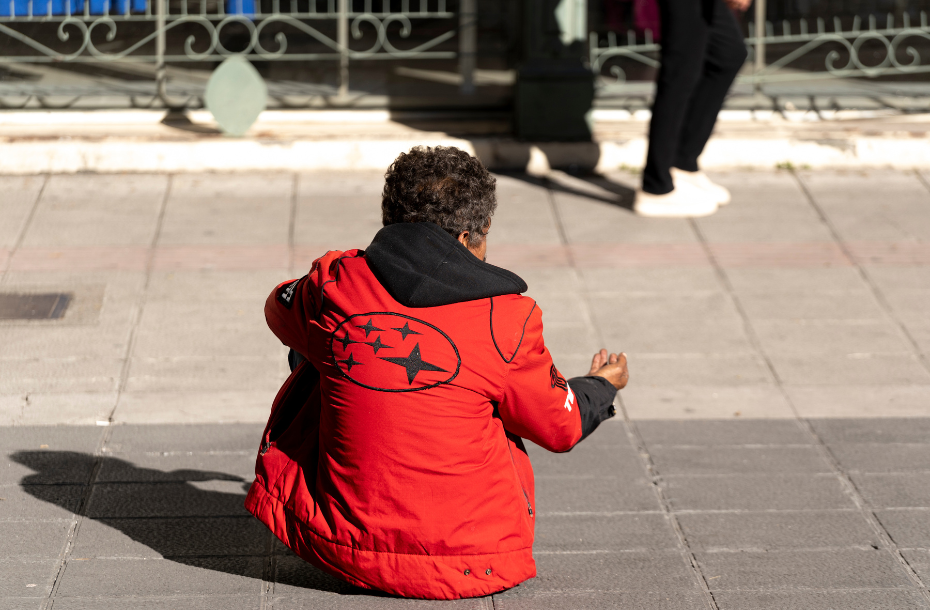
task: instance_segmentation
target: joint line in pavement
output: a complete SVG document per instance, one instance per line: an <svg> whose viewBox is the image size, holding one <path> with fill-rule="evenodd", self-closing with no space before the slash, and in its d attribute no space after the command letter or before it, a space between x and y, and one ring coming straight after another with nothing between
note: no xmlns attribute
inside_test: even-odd
<svg viewBox="0 0 930 610"><path fill-rule="evenodd" d="M9 274L14 257L20 248L31 225L37 209L43 196L50 179L50 174L45 174L43 182L36 195L29 212L21 227L13 246L8 253L2 272L0 272L0 285L4 284Z"/></svg>

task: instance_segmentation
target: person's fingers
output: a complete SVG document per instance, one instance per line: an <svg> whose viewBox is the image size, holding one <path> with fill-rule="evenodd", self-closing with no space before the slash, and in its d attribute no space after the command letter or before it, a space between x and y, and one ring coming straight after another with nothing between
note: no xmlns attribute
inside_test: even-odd
<svg viewBox="0 0 930 610"><path fill-rule="evenodd" d="M602 349L594 354L591 365L590 374L592 374L602 367L606 361L606 350Z"/></svg>
<svg viewBox="0 0 930 610"><path fill-rule="evenodd" d="M608 360L609 364L615 364L619 361L619 356L615 353L611 353Z"/></svg>

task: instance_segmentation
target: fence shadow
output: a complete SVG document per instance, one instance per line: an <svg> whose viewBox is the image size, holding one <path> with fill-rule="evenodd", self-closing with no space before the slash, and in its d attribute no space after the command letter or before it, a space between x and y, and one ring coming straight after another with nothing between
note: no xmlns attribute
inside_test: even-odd
<svg viewBox="0 0 930 610"><path fill-rule="evenodd" d="M250 483L241 477L225 473L196 470L177 470L169 472L141 467L115 457L99 457L86 453L62 451L20 451L9 455L12 460L35 471L19 480L21 488L31 496L111 527L170 561L240 576L270 579L273 571L276 584L349 595L380 596L384 594L359 588L339 580L288 554L276 555L277 571L270 562L271 533L262 531L262 550L257 553L241 550L250 543L235 539L237 534L251 532L254 541L255 529L229 528L230 518L255 519L244 509L245 491ZM73 496L61 493L61 485L49 483L60 480L61 473L92 473L99 467L98 472L118 473L117 480L95 483L94 491L101 491L75 509ZM201 489L193 484L212 481L241 482L243 491L239 493ZM255 566L259 561L263 566L259 574Z"/></svg>

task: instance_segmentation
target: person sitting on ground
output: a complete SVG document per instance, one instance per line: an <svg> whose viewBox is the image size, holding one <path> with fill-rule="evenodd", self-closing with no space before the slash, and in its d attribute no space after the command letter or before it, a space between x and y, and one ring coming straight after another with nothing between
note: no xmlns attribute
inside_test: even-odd
<svg viewBox="0 0 930 610"><path fill-rule="evenodd" d="M289 548L314 566L351 584L406 597L448 599L489 595L536 576L532 550L536 512L533 473L522 439L554 452L568 451L614 414L614 396L628 381L626 356L601 350L594 355L589 375L566 380L554 365L543 340L542 313L518 275L486 263L487 236L496 206L495 179L475 157L453 147L415 148L397 158L387 172L382 201L383 226L365 251L329 252L314 262L307 276L280 284L268 298L264 311L271 331L292 351L292 373L276 397L264 434L246 507Z"/></svg>

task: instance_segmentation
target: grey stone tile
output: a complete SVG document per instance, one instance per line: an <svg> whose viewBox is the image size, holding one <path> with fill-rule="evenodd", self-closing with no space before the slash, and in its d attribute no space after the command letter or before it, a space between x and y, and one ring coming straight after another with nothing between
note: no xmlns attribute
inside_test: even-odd
<svg viewBox="0 0 930 610"><path fill-rule="evenodd" d="M797 446L744 447L734 446L704 447L672 447L664 446L650 449L656 467L661 474L708 474L787 473L815 473L830 472L830 467L814 447Z"/></svg>
<svg viewBox="0 0 930 610"><path fill-rule="evenodd" d="M870 278L881 290L891 292L930 288L930 267L922 265L866 265L861 266Z"/></svg>
<svg viewBox="0 0 930 610"><path fill-rule="evenodd" d="M487 598L478 598L443 601L408 599L385 596L376 593L361 591L356 595L304 590L298 594L271 598L270 607L274 610L316 610L323 608L338 610L380 610L446 608L457 610L487 610Z"/></svg>
<svg viewBox="0 0 930 610"><path fill-rule="evenodd" d="M564 228L570 243L691 243L698 241L686 219L660 219L640 217L621 207L583 196L555 192L554 196Z"/></svg>
<svg viewBox="0 0 930 610"><path fill-rule="evenodd" d="M884 427L875 421L875 416L879 414L882 419L912 416L926 416L930 402L930 385L844 385L840 386L808 387L790 386L786 389L800 416L807 418L866 418L873 423L864 423L863 427L875 426L879 428Z"/></svg>
<svg viewBox="0 0 930 610"><path fill-rule="evenodd" d="M758 217L725 216L728 208L714 218L698 220L703 234L710 243L760 243L771 242L780 243L800 242L804 243L833 241L833 237L828 228L816 222L812 213L806 217L801 216L766 219L763 223Z"/></svg>
<svg viewBox="0 0 930 610"><path fill-rule="evenodd" d="M855 473L850 475L859 492L870 505L877 508L922 507L930 508L930 473L863 474Z"/></svg>
<svg viewBox="0 0 930 610"><path fill-rule="evenodd" d="M164 559L93 559L69 561L61 578L58 590L58 597L91 597L193 595L256 595L260 593L263 558L239 557L187 558L182 562Z"/></svg>
<svg viewBox="0 0 930 610"><path fill-rule="evenodd" d="M608 444L588 444L588 441L595 441L596 437L592 435L567 453L559 454L552 453L531 444L527 444L527 450L537 478L555 476L593 476L597 477L640 476L645 474L640 458L629 445L612 446ZM602 424L597 431L604 435L609 434L607 424Z"/></svg>
<svg viewBox="0 0 930 610"><path fill-rule="evenodd" d="M5 521L16 521L33 520L38 521L63 519L68 521L79 508L85 487L76 485L7 485L0 488L0 520Z"/></svg>
<svg viewBox="0 0 930 610"><path fill-rule="evenodd" d="M809 421L817 433L826 444L839 443L930 443L930 417L893 418L884 417L880 418L862 418L814 419Z"/></svg>
<svg viewBox="0 0 930 610"><path fill-rule="evenodd" d="M909 510L884 510L875 512L877 517L894 542L900 547L905 548L911 547L930 548L930 510L924 509L911 509Z"/></svg>
<svg viewBox="0 0 930 610"><path fill-rule="evenodd" d="M355 248L367 248L374 236L383 227L380 202L380 197L327 195L323 196L307 193L298 198L295 222L295 240L297 244L320 246L320 256L328 249L344 251Z"/></svg>
<svg viewBox="0 0 930 610"><path fill-rule="evenodd" d="M0 521L0 557L23 559L57 559L64 547L71 524L69 521Z"/></svg>
<svg viewBox="0 0 930 610"><path fill-rule="evenodd" d="M688 446L739 445L777 445L790 444L795 445L812 444L813 440L795 421L771 420L755 420L733 421L706 420L702 421L637 421L636 427L649 447L677 445Z"/></svg>
<svg viewBox="0 0 930 610"><path fill-rule="evenodd" d="M658 388L670 386L692 386L699 387L763 385L772 383L772 377L764 361L757 354L748 352L723 354L641 354L627 350L631 377L634 383Z"/></svg>
<svg viewBox="0 0 930 610"><path fill-rule="evenodd" d="M271 292L279 283L292 278L291 274L284 270L232 271L214 270L153 272L147 295L147 306L162 302L175 303L179 302L194 303L236 303L235 313L246 303L255 303L260 306Z"/></svg>
<svg viewBox="0 0 930 610"><path fill-rule="evenodd" d="M907 353L893 354L787 354L770 352L769 356L779 376L784 383L792 385L819 386L856 385L902 385L930 383L930 375L918 360L916 355Z"/></svg>
<svg viewBox="0 0 930 610"><path fill-rule="evenodd" d="M647 268L595 268L585 267L578 269L590 294L614 293L630 294L636 293L662 294L696 292L705 292L720 293L723 289L713 268L709 265L695 266Z"/></svg>
<svg viewBox="0 0 930 610"><path fill-rule="evenodd" d="M196 174L175 176L165 214L159 240L160 244L251 244L286 243L294 178L287 174L244 174Z"/></svg>
<svg viewBox="0 0 930 610"><path fill-rule="evenodd" d="M57 451L46 449L20 450L12 453L4 459L0 457L0 484L12 484L21 483L26 485L71 483L76 484L88 484L95 462L91 452Z"/></svg>
<svg viewBox="0 0 930 610"><path fill-rule="evenodd" d="M133 357L125 391L135 393L184 392L194 393L203 392L226 392L240 389L244 391L266 391L273 397L286 378L284 374L286 350L277 345L273 349L281 352L270 356L255 358L226 358L192 356L175 359Z"/></svg>
<svg viewBox="0 0 930 610"><path fill-rule="evenodd" d="M45 605L45 598L33 598L11 597L6 597L0 596L0 607L10 610L40 610Z"/></svg>
<svg viewBox="0 0 930 610"><path fill-rule="evenodd" d="M153 237L159 212L168 180L166 175L123 174L115 175L75 175L51 175L24 241L24 246L106 246L110 245L147 246Z"/></svg>
<svg viewBox="0 0 930 610"><path fill-rule="evenodd" d="M835 443L830 445L831 450L844 468L851 471L868 472L902 472L925 471L930 470L930 449L927 444L898 444L884 443L878 444L856 443Z"/></svg>
<svg viewBox="0 0 930 610"><path fill-rule="evenodd" d="M806 591L772 592L748 591L718 591L713 594L720 610L872 610L878 608L885 610L923 610L930 607L918 591L878 590L863 590L837 591L815 589Z"/></svg>
<svg viewBox="0 0 930 610"><path fill-rule="evenodd" d="M207 424L169 424L167 425L131 425L115 426L106 448L115 453L168 452L191 452L195 453L253 451L257 452L264 426L260 424L227 424L222 426Z"/></svg>
<svg viewBox="0 0 930 610"><path fill-rule="evenodd" d="M536 503L535 509L538 514L561 513L577 513L629 511L656 511L661 509L651 484L645 477L597 477L586 475L568 475L559 477L537 477L535 489Z"/></svg>
<svg viewBox="0 0 930 610"><path fill-rule="evenodd" d="M819 291L863 291L869 287L856 269L851 267L833 267L831 268L796 269L740 268L727 268L725 272L734 290L742 296L755 293L770 293L778 291L787 294L803 295Z"/></svg>
<svg viewBox="0 0 930 610"><path fill-rule="evenodd" d="M713 551L718 550L740 550L763 551L794 548L864 547L880 545L880 541L861 514L856 511L799 511L793 512L692 513L679 515L679 519L690 546L695 550Z"/></svg>
<svg viewBox="0 0 930 610"><path fill-rule="evenodd" d="M616 551L638 550L642 551L671 550L677 548L678 540L666 516L662 514L653 514L621 514L609 516L593 515L574 515L554 516L542 514L537 519L533 553L603 550Z"/></svg>
<svg viewBox="0 0 930 610"><path fill-rule="evenodd" d="M242 517L177 518L88 519L83 522L72 553L72 557L91 558L160 558L165 557L263 555L270 541L270 533L263 524L250 516Z"/></svg>
<svg viewBox="0 0 930 610"><path fill-rule="evenodd" d="M794 292L755 292L741 295L739 299L748 316L754 320L848 320L887 321L888 317L871 292L863 288L854 292L812 292L801 294Z"/></svg>
<svg viewBox="0 0 930 610"><path fill-rule="evenodd" d="M237 477L244 482L249 482L254 478L255 472L256 454L250 453L196 454L134 454L120 453L118 457L104 457L96 481L102 483L133 482L200 481L214 479L235 481Z"/></svg>
<svg viewBox="0 0 930 610"><path fill-rule="evenodd" d="M560 244L560 237L545 188L525 183L516 185L512 178L507 181L498 183L498 206L492 219L491 243L522 244Z"/></svg>
<svg viewBox="0 0 930 610"><path fill-rule="evenodd" d="M832 474L795 474L768 473L756 474L697 476L664 476L662 484L673 510L815 510L854 508L854 502L846 495L838 478Z"/></svg>
<svg viewBox="0 0 930 610"><path fill-rule="evenodd" d="M53 451L81 451L92 452L95 448L103 433L101 428L93 426L71 426L67 427L49 426L25 426L21 427L0 427L0 452L10 452L14 450L36 450L45 449Z"/></svg>
<svg viewBox="0 0 930 610"><path fill-rule="evenodd" d="M275 563L275 579L274 592L276 596L292 596L299 595L304 590L345 594L360 591L360 589L322 571L295 555L291 554L277 557Z"/></svg>
<svg viewBox="0 0 930 610"><path fill-rule="evenodd" d="M50 592L58 566L58 560L27 560L4 558L0 560L0 599L7 597L46 597Z"/></svg>
<svg viewBox="0 0 930 610"><path fill-rule="evenodd" d="M88 516L96 519L115 518L164 517L190 517L243 516L248 514L243 506L245 491L241 482L229 481L211 481L195 486L189 483L176 483L142 484L138 483L98 484L94 486L89 503Z"/></svg>
<svg viewBox="0 0 930 610"><path fill-rule="evenodd" d="M155 597L143 597L133 595L125 597L80 597L66 598L56 597L55 608L69 610L122 610L130 606L135 610L259 610L261 606L261 599L258 595L240 596L213 595L209 597L200 596L194 597L179 597L175 596Z"/></svg>
<svg viewBox="0 0 930 610"><path fill-rule="evenodd" d="M4 376L0 378L0 393L5 394L44 393L107 393L116 391L123 364L122 359L101 359L81 357L73 359L67 358L30 360L24 359L4 360Z"/></svg>
<svg viewBox="0 0 930 610"><path fill-rule="evenodd" d="M839 550L821 551L791 550L772 552L743 552L699 553L698 561L712 591L746 589L763 590L874 588L908 588L912 585L904 570L887 550Z"/></svg>
<svg viewBox="0 0 930 610"><path fill-rule="evenodd" d="M702 595L696 592L675 591L671 592L599 592L570 594L557 592L533 597L509 597L501 594L494 597L494 610L560 610L580 608L587 610L614 610L620 608L627 610L701 610L707 607Z"/></svg>
<svg viewBox="0 0 930 610"><path fill-rule="evenodd" d="M930 579L930 550L909 549L901 551L902 555L909 565L925 583Z"/></svg>
<svg viewBox="0 0 930 610"><path fill-rule="evenodd" d="M42 188L47 176L3 176L0 180L0 192L4 192L4 204L0 210L0 247L7 248L14 246L25 221L34 205L36 199Z"/></svg>
<svg viewBox="0 0 930 610"><path fill-rule="evenodd" d="M766 352L781 354L880 354L909 353L912 349L899 330L891 321L872 322L756 320L753 325Z"/></svg>
<svg viewBox="0 0 930 610"><path fill-rule="evenodd" d="M657 551L648 553L636 552L568 554L544 554L536 556L537 577L526 582L511 590L495 595L495 600L511 597L538 596L543 593L556 592L560 594L583 592L587 594L602 592L660 591L665 592L700 591L689 566L680 553L672 551Z"/></svg>
<svg viewBox="0 0 930 610"><path fill-rule="evenodd" d="M742 321L728 295L721 293L688 293L658 297L654 295L591 296L591 305L597 323L609 344L620 346L625 352L681 353L753 352L745 335ZM619 318L616 314L619 310L624 313Z"/></svg>
<svg viewBox="0 0 930 610"><path fill-rule="evenodd" d="M773 420L778 419L795 419L796 415L781 390L773 384L734 386L672 386L658 387L634 383L623 390L622 395L623 404L630 419L638 421L659 420L727 420L732 421L736 418Z"/></svg>

